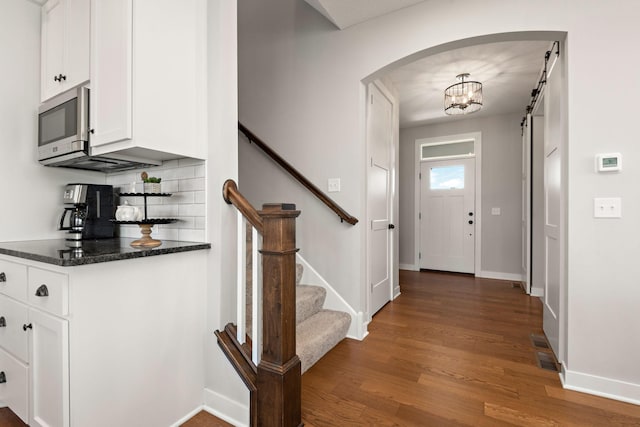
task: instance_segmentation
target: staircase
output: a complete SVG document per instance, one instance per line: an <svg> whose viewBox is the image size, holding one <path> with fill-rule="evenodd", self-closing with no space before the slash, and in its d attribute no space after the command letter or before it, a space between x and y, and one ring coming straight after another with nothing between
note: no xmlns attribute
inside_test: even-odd
<svg viewBox="0 0 640 427"><path fill-rule="evenodd" d="M238 253L237 302L237 323L229 323L221 330L215 331L219 346L250 392L250 426L255 427L301 427L301 375L346 336L351 320L350 314L323 309L326 296L326 288L299 283L303 275L303 267L296 264L295 223L300 213L293 204L265 204L260 211L256 210L238 190L234 181L228 179L223 186L223 199L237 209L237 249ZM248 234L254 242L250 244Z"/></svg>
<svg viewBox="0 0 640 427"><path fill-rule="evenodd" d="M338 311L323 309L326 296L326 291L323 287L311 285L300 284L303 271L303 266L297 263L296 270L296 352L301 361L301 371L304 373L346 336L351 322L351 316L347 313Z"/></svg>

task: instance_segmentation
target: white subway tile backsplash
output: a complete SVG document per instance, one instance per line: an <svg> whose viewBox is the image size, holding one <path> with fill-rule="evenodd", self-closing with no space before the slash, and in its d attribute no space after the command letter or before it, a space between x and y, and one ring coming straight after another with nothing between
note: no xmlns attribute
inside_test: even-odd
<svg viewBox="0 0 640 427"><path fill-rule="evenodd" d="M188 204L184 205L178 205L178 216L182 217L187 216L200 216L204 217L206 213L205 205L201 204Z"/></svg>
<svg viewBox="0 0 640 427"><path fill-rule="evenodd" d="M182 229L178 230L179 236L179 240L185 241L202 242L207 240L206 235L206 231L204 230Z"/></svg>
<svg viewBox="0 0 640 427"><path fill-rule="evenodd" d="M161 178L162 193L171 193L172 197L147 197L147 218L174 218L178 220L174 223L153 226L152 237L165 240L206 241L206 164L204 160L190 159L178 159L163 162L161 166L110 174L106 178L107 184L113 185L118 193L143 192L143 187L140 174L144 169L149 175ZM141 237L140 228L135 225L119 225L119 235L123 237L137 238ZM117 204L123 204L126 200L129 204L143 208L143 197L121 197Z"/></svg>
<svg viewBox="0 0 640 427"><path fill-rule="evenodd" d="M166 203L179 204L191 204L195 203L195 192L178 192L173 194L173 196L169 199L165 200Z"/></svg>
<svg viewBox="0 0 640 427"><path fill-rule="evenodd" d="M197 229L202 229L202 230L206 229L206 218L204 217L194 217L194 228Z"/></svg>
<svg viewBox="0 0 640 427"><path fill-rule="evenodd" d="M205 204L206 202L206 195L205 191L195 191L194 194L194 203L200 203Z"/></svg>
<svg viewBox="0 0 640 427"><path fill-rule="evenodd" d="M179 181L179 191L195 191L200 190L205 191L205 178L194 178L192 179L185 179Z"/></svg>

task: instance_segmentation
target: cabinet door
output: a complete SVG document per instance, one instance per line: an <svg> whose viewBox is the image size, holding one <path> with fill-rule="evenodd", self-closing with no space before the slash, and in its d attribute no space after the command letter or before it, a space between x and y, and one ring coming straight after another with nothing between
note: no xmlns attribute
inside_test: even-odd
<svg viewBox="0 0 640 427"><path fill-rule="evenodd" d="M42 6L41 38L41 97L43 101L89 80L90 16L90 0L49 0Z"/></svg>
<svg viewBox="0 0 640 427"><path fill-rule="evenodd" d="M26 423L28 422L28 405L29 401L28 392L28 367L23 363L1 349L0 350L0 400L4 406L8 406L20 419Z"/></svg>
<svg viewBox="0 0 640 427"><path fill-rule="evenodd" d="M28 323L28 309L26 305L0 294L0 346L19 359L23 362L26 362L28 358L28 335L22 327Z"/></svg>
<svg viewBox="0 0 640 427"><path fill-rule="evenodd" d="M91 82L90 111L91 145L95 147L132 138L132 0L91 0Z"/></svg>
<svg viewBox="0 0 640 427"><path fill-rule="evenodd" d="M30 427L68 427L70 418L69 389L69 360L68 321L63 319L52 316L35 309L29 309L29 315L31 330L30 368L31 372L31 418Z"/></svg>
<svg viewBox="0 0 640 427"><path fill-rule="evenodd" d="M59 80L59 75L63 73L64 64L64 47L65 7L64 0L49 0L43 5L41 14L41 97L43 101L53 96L61 90L61 84Z"/></svg>
<svg viewBox="0 0 640 427"><path fill-rule="evenodd" d="M89 81L90 65L90 0L65 0L66 4L65 11L65 33L64 74L67 78L63 82L63 91Z"/></svg>

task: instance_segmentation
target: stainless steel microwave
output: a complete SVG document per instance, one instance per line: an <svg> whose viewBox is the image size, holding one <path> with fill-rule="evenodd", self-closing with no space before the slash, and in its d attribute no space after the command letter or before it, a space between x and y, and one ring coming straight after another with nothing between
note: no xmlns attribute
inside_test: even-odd
<svg viewBox="0 0 640 427"><path fill-rule="evenodd" d="M91 155L90 138L89 89L85 87L79 87L66 92L42 104L39 109L38 120L38 159L41 164L79 169L105 171L115 171L160 165L161 161L146 159L114 153L95 156Z"/></svg>

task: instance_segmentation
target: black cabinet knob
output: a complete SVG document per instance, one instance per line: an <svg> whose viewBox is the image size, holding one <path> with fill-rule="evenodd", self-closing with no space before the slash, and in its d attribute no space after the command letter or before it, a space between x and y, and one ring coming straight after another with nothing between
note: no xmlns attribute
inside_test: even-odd
<svg viewBox="0 0 640 427"><path fill-rule="evenodd" d="M473 224L473 220L469 220L468 222L470 225Z"/></svg>
<svg viewBox="0 0 640 427"><path fill-rule="evenodd" d="M49 296L47 285L43 284L36 290L35 295L39 297L45 297Z"/></svg>
<svg viewBox="0 0 640 427"><path fill-rule="evenodd" d="M1 316L0 319L0 327L6 327L6 320L4 316Z"/></svg>
<svg viewBox="0 0 640 427"><path fill-rule="evenodd" d="M27 329L32 329L32 325L31 323L29 324L23 324L23 331L27 331Z"/></svg>
<svg viewBox="0 0 640 427"><path fill-rule="evenodd" d="M66 76L61 74L54 76L54 81L61 82L65 80L66 80Z"/></svg>
<svg viewBox="0 0 640 427"><path fill-rule="evenodd" d="M7 382L6 377L6 375L4 371L1 371L0 374L0 383L5 383Z"/></svg>
<svg viewBox="0 0 640 427"><path fill-rule="evenodd" d="M469 212L468 214L469 216L473 216L473 212Z"/></svg>
<svg viewBox="0 0 640 427"><path fill-rule="evenodd" d="M4 272L0 272L0 282L6 282L6 274Z"/></svg>

